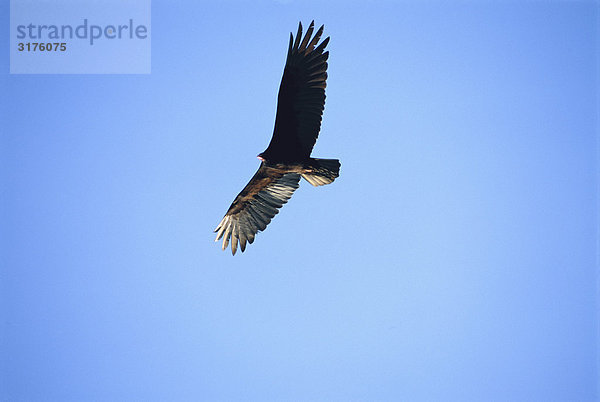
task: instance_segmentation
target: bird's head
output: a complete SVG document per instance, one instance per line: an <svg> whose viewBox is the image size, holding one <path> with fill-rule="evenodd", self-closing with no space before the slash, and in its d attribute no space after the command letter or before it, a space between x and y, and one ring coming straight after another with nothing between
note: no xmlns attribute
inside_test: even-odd
<svg viewBox="0 0 600 402"><path fill-rule="evenodd" d="M257 155L257 158L263 162L265 162L265 159L263 153L261 153Z"/></svg>

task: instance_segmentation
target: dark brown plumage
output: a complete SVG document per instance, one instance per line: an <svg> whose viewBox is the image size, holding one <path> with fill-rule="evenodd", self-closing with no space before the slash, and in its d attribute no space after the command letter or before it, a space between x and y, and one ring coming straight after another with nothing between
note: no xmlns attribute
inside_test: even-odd
<svg viewBox="0 0 600 402"><path fill-rule="evenodd" d="M279 90L276 119L272 138L266 150L257 156L262 162L257 172L236 198L215 230L217 234L216 241L223 239L223 250L231 243L231 252L235 255L238 243L243 253L247 243L252 243L257 232L264 230L268 224L278 211L290 198L299 185L300 177L304 177L313 187L331 183L339 176L340 161L335 159L317 159L309 157L319 134L325 100L325 92L329 52L323 52L329 41L329 36L317 46L324 27L320 27L312 38L315 23L312 21L302 41L302 26L300 22L296 38L291 33L285 68Z"/></svg>

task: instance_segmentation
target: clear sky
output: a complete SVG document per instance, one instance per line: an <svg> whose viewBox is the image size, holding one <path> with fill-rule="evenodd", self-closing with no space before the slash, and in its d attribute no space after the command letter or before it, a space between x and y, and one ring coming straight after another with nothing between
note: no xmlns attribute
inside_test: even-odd
<svg viewBox="0 0 600 402"><path fill-rule="evenodd" d="M589 401L598 399L598 61L598 4L591 2L327 2L295 1L200 2L152 1L152 73L148 75L9 75L8 29L0 29L0 203L1 399L15 401L153 400L504 401ZM211 232L260 163L255 156L266 148L272 132L276 102L290 32L313 19L331 36L327 100L322 128L313 156L341 159L341 176L331 185L315 189L306 182L243 255L221 251ZM8 22L8 1L0 2L0 16Z"/></svg>

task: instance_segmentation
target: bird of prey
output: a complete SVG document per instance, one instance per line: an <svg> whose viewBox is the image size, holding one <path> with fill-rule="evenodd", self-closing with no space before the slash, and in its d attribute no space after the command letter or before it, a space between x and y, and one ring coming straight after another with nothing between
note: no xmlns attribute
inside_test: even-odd
<svg viewBox="0 0 600 402"><path fill-rule="evenodd" d="M319 134L325 100L325 92L329 52L324 50L329 41L329 36L318 45L324 26L318 29L313 38L314 24L313 20L302 40L302 26L300 22L296 38L291 32L285 67L279 90L275 124L272 138L266 150L257 156L261 161L259 169L245 187L237 196L215 230L217 234L216 241L222 240L223 251L231 243L232 254L235 255L239 243L242 253L245 249L247 243L253 243L256 233L265 229L271 220L299 186L300 176L314 186L319 186L331 183L339 176L340 162L336 159L318 159L310 157L314 145Z"/></svg>

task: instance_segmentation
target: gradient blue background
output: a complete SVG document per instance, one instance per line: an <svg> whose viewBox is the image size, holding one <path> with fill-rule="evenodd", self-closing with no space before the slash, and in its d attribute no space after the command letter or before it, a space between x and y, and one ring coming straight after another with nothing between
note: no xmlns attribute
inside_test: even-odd
<svg viewBox="0 0 600 402"><path fill-rule="evenodd" d="M588 2L473 3L308 2L152 2L152 75L8 76L8 30L0 30L1 178L1 400L404 400L592 401L598 397L597 207L598 203L598 3ZM341 158L341 177L332 185L316 189L304 182L289 203L244 254L233 257L213 242L212 230L258 166L255 156L265 148L272 132L277 94L290 31L314 18L332 36L326 111L314 156ZM8 1L3 1L0 12L8 25Z"/></svg>

